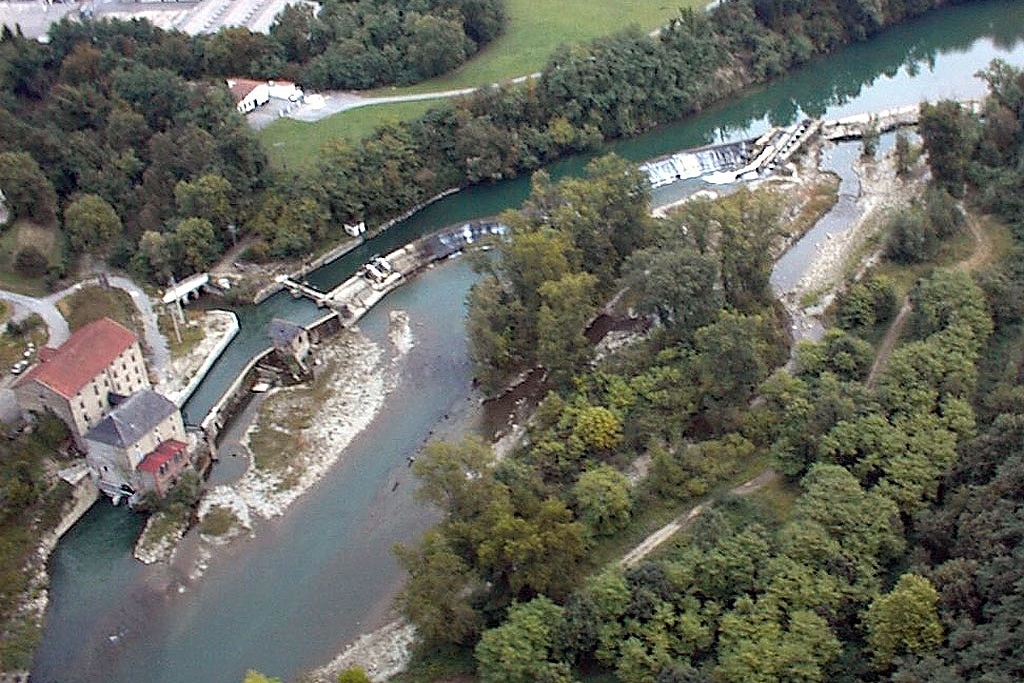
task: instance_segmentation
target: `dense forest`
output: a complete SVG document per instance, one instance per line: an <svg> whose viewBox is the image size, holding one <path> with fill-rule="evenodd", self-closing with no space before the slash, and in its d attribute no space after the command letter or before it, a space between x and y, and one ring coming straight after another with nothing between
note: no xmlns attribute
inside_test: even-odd
<svg viewBox="0 0 1024 683"><path fill-rule="evenodd" d="M912 313L899 344L877 377L867 377L875 353L868 339L893 316L898 304L891 279L873 273L848 288L835 306L835 326L821 343L799 345L791 371L778 369L785 356L760 257L778 219L771 198L745 192L718 202L695 201L673 218L653 223L644 217L647 197L608 159L593 166L590 178L553 185L541 174L524 209L506 216L515 228L471 298L472 337L481 369L503 377L525 365L550 362L553 387L530 424L526 445L500 461L478 441L434 445L415 465L424 497L442 508L445 519L416 547L398 551L411 576L402 601L428 652L471 652L478 680L488 683L576 680L583 673L608 672L623 683L826 681L1017 681L1024 675L1020 632L1024 421L1024 73L997 61L985 74L992 93L980 118L949 101L924 108L920 127L933 179L927 198L894 216L885 253L893 263L915 262L922 275L909 293ZM753 465L781 471L794 492L791 499L725 496L703 512L672 546L629 568L608 561L607 544L639 514L662 505L681 507ZM973 217L988 213L1013 236L999 262L975 271L928 266L930 247L908 259L907 242L949 241L964 231L964 205ZM571 335L609 293L621 290L658 323L644 340L597 362L586 340ZM731 244L730 221L756 226L748 244ZM638 459L651 459L648 475L632 486L626 475ZM616 224L614 244L591 226ZM678 288L658 285L665 270L677 274ZM561 337L547 328L560 318ZM528 349L512 361L508 349Z"/></svg>
<svg viewBox="0 0 1024 683"><path fill-rule="evenodd" d="M554 55L539 78L520 86L492 89L440 106L415 122L385 125L358 145L332 140L311 172L270 171L263 150L233 108L220 75L289 75L316 86L339 85L329 79L356 64L361 78L385 64L397 80L427 73L399 58L401 51L438 69L450 69L453 59L420 51L403 22L413 21L437 50L484 43L500 31L502 10L497 2L440 3L430 11L366 0L360 3L326 3L315 18L299 6L283 13L267 38L232 28L202 39L159 30L142 21L60 22L44 46L6 29L0 37L0 186L9 199L14 218L62 229L65 260L29 249L17 261L27 276L46 270L53 281L64 274L70 254L93 253L159 284L204 268L240 236L255 236L250 258L305 255L344 237L340 225L361 220L376 225L449 188L510 177L611 138L634 134L697 111L747 85L766 81L807 60L943 4L934 0L887 2L729 0L710 13L684 11L655 37L631 30L584 45L567 46ZM438 40L458 24L466 37ZM359 44L370 44L379 52L356 54Z"/></svg>

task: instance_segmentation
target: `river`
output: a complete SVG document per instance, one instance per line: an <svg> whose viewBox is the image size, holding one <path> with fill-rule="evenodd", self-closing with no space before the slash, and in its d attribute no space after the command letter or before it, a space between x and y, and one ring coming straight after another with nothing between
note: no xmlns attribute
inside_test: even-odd
<svg viewBox="0 0 1024 683"><path fill-rule="evenodd" d="M259 524L256 538L238 541L217 553L204 577L192 585L172 567L143 567L130 558L130 547L141 521L123 510L97 504L62 540L51 558L51 605L32 680L45 683L107 682L238 683L249 666L287 679L327 661L342 645L382 620L401 574L389 551L395 541L413 542L433 520L432 513L415 503L405 459L433 432L466 423L474 400L463 330L464 298L474 276L465 263L457 259L431 269L388 297L359 324L365 334L385 346L389 310L405 310L410 316L417 345L400 360L399 383L370 427L352 442L329 476L295 504L284 518ZM997 56L1017 64L1024 62L1024 3L1001 1L954 8L812 64L782 80L687 121L632 140L611 144L607 150L638 161L690 147L753 136L771 125L789 123L800 114L838 116L950 96L982 95L985 86L972 75ZM528 178L463 191L425 209L354 252L310 275L313 284L327 288L347 276L372 253L381 253L443 226L494 214L521 203L529 191ZM312 303L283 294L240 311L241 332L185 407L187 421L197 424L249 358L265 346L264 325L274 316L306 323L319 315ZM590 156L582 155L550 167L554 177L579 173ZM681 191L677 185L655 190L656 203L670 202ZM183 594L168 588L183 585Z"/></svg>

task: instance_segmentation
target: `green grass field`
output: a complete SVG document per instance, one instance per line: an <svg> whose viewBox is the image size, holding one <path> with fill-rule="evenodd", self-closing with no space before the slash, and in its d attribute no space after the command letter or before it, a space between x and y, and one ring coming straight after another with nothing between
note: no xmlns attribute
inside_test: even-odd
<svg viewBox="0 0 1024 683"><path fill-rule="evenodd" d="M414 120L439 103L435 100L390 104L357 108L313 123L309 123L286 118L279 119L258 133L272 162L276 168L299 169L312 165L319 156L319 152L324 143L333 139L342 138L355 142L361 140L386 121Z"/></svg>
<svg viewBox="0 0 1024 683"><path fill-rule="evenodd" d="M406 88L386 88L366 93L373 96L381 96L449 90L493 83L540 71L556 48L563 44L584 42L634 25L649 31L663 25L683 7L703 7L707 0L680 0L674 3L658 0L565 0L556 3L545 0L507 0L508 20L505 33L469 62L451 74ZM287 119L274 122L258 133L276 167L301 168L312 165L325 141L341 137L357 142L386 120L413 120L437 102L424 101L360 108L339 114L315 123L305 123Z"/></svg>
<svg viewBox="0 0 1024 683"><path fill-rule="evenodd" d="M143 330L138 315L138 310L131 298L126 292L116 289L105 289L96 285L87 285L57 302L57 307L68 322L70 329L74 331L93 321L106 316L139 333Z"/></svg>
<svg viewBox="0 0 1024 683"><path fill-rule="evenodd" d="M506 0L507 22L505 33L469 62L450 74L406 88L389 88L373 91L375 95L403 94L462 88L498 82L540 71L556 48L563 44L584 42L635 25L646 31L654 30L676 15L681 7L703 7L707 0L681 0L674 2L659 0L566 0L557 3L546 0Z"/></svg>
<svg viewBox="0 0 1024 683"><path fill-rule="evenodd" d="M28 278L15 271L14 264L16 255L23 247L31 245L42 251L52 266L60 262L60 245L58 239L58 231L54 228L41 226L26 220L19 220L0 233L0 287L31 296L43 296L47 291L43 277Z"/></svg>

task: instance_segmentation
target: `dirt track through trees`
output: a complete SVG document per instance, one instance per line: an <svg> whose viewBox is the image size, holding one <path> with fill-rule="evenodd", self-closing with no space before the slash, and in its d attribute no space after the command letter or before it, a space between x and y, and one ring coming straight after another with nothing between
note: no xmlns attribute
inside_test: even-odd
<svg viewBox="0 0 1024 683"><path fill-rule="evenodd" d="M865 384L870 388L874 388L878 377L895 347L897 341L901 335L911 311L912 307L909 296L904 298L899 311L887 330L881 342ZM975 243L975 248L969 257L956 264L953 268L959 271L970 272L992 261L994 253L994 247L988 234L978 225L978 221L967 212L966 217L966 225Z"/></svg>
<svg viewBox="0 0 1024 683"><path fill-rule="evenodd" d="M708 508L710 501L695 506L648 536L639 544L623 556L619 563L620 567L629 567L637 564L679 531L685 528ZM779 477L778 473L771 469L767 469L755 477L729 490L727 494L739 496L748 495L759 490Z"/></svg>

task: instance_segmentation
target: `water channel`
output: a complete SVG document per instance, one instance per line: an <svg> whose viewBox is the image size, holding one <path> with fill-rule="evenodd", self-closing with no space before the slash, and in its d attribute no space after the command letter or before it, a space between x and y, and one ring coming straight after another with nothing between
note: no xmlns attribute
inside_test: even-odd
<svg viewBox="0 0 1024 683"><path fill-rule="evenodd" d="M238 683L249 666L287 679L327 661L343 644L382 621L401 574L389 551L394 542L416 540L434 517L410 496L414 486L404 460L433 432L468 424L474 401L463 331L464 297L475 276L458 258L432 269L388 297L359 324L365 335L386 347L389 310L408 312L416 342L410 353L396 358L398 383L378 417L348 448L328 477L295 504L284 518L260 524L255 538L238 541L217 552L204 578L192 584L173 567L143 567L130 558L130 547L141 521L121 510L98 504L63 539L51 558L52 591L46 629L34 666L33 680L46 683L106 682ZM789 123L801 114L835 117L944 97L980 96L985 86L972 75L995 57L1024 64L1024 3L994 1L951 9L815 63L766 88L640 138L609 145L608 150L638 161L690 147L753 136L771 125ZM382 253L446 225L495 214L522 202L529 190L528 178L463 191L428 208L308 278L315 285L327 288L346 277L373 253ZM238 312L243 328L184 409L189 422L198 423L248 360L266 345L264 326L274 316L306 323L320 314L310 302L284 294ZM579 156L549 168L554 177L579 173L589 157ZM656 202L667 203L680 193L679 185L657 189Z"/></svg>

